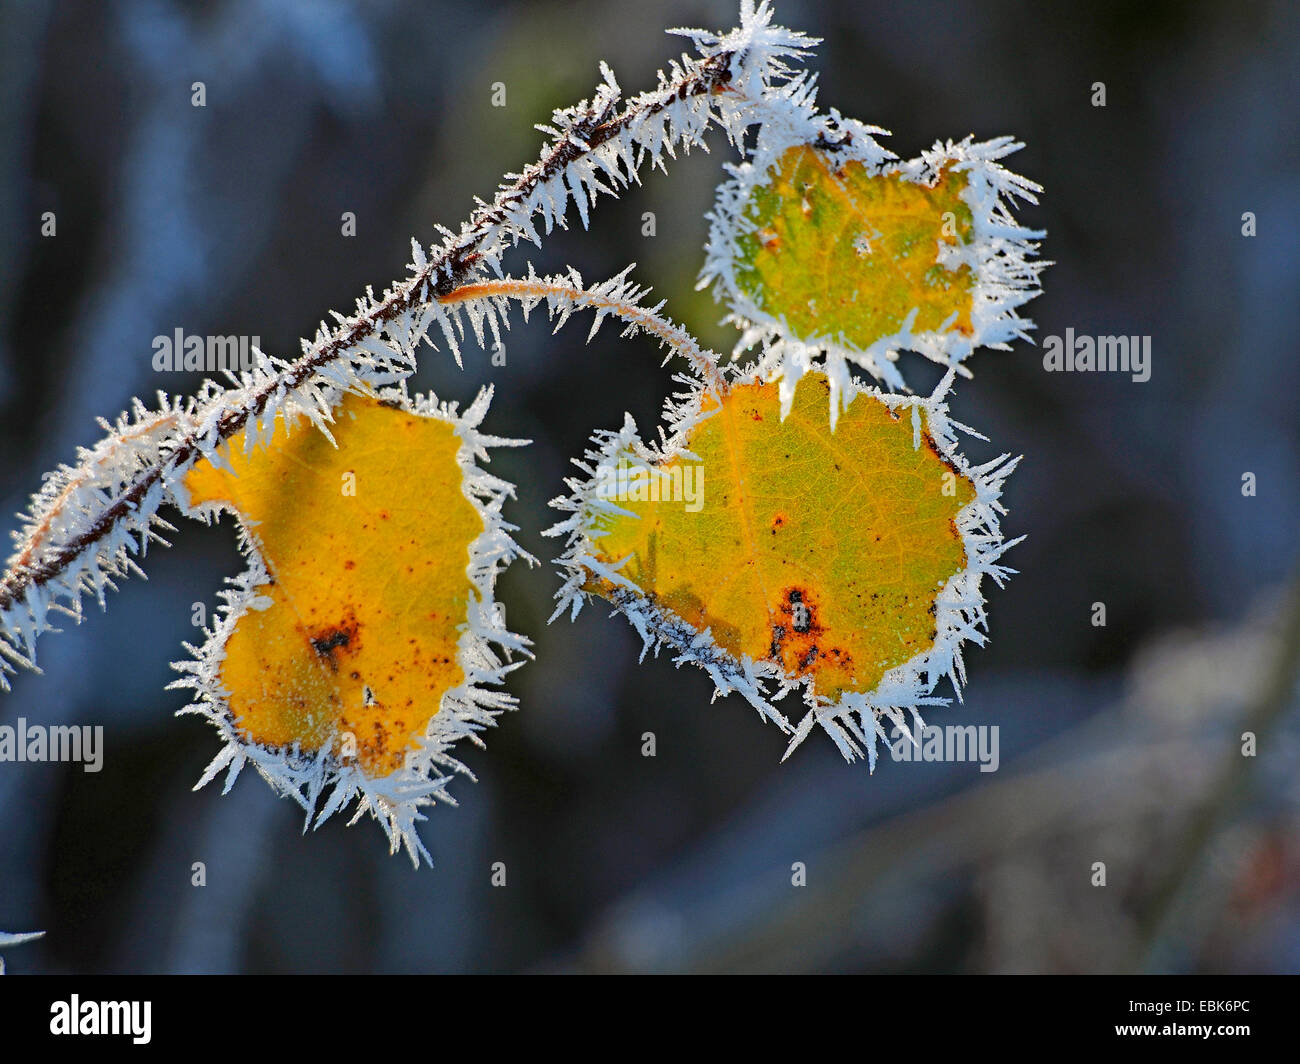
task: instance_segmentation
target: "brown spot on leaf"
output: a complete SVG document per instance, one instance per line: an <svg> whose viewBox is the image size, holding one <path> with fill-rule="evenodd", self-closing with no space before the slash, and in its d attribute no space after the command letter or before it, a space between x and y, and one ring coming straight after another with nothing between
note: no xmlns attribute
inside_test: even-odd
<svg viewBox="0 0 1300 1064"><path fill-rule="evenodd" d="M775 612L771 626L772 637L769 652L771 658L780 662L788 673L803 674L813 670L823 653L818 642L826 632L820 621L818 604L806 587L787 587Z"/></svg>
<svg viewBox="0 0 1300 1064"><path fill-rule="evenodd" d="M772 639L770 647L770 656L774 658L779 658L781 651L781 647L785 637L786 633L784 626L778 624L773 626L772 631Z"/></svg>
<svg viewBox="0 0 1300 1064"><path fill-rule="evenodd" d="M337 671L339 656L346 654L350 656L355 655L359 649L359 625L354 615L350 613L345 619L336 624L308 631L308 639L314 653L327 662L332 671Z"/></svg>

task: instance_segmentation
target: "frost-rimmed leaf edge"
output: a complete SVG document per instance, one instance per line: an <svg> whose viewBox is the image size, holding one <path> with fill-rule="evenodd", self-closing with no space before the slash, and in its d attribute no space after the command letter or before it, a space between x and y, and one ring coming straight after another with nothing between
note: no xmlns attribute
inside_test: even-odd
<svg viewBox="0 0 1300 1064"><path fill-rule="evenodd" d="M858 366L890 389L904 391L909 387L898 365L898 352L907 349L970 377L965 361L977 347L1008 351L1014 339L1030 340L1033 322L1018 315L1018 308L1041 293L1038 275L1050 262L1034 259L1045 232L1020 225L1011 214L1011 203L1018 199L1036 205L1041 186L1002 167L997 161L1024 146L1006 135L986 141L939 141L914 159L903 161L875 140L889 131L846 118L833 109L823 114L814 109L815 90L806 84L767 99L751 159L723 167L730 176L718 187L697 288L712 287L714 298L728 309L723 321L742 330L731 356L735 361L758 349L751 362L768 379L780 382L783 417L788 412L798 380L815 368L826 374L831 384L832 425L847 402L850 366ZM835 155L840 167L857 161L873 176L898 176L915 183L930 184L943 166L967 173L967 185L960 195L972 215L973 242L962 251L949 253L949 262L967 262L972 270L972 333L969 337L948 329L912 333L915 307L900 330L860 349L840 336L798 337L781 316L763 309L737 284L735 269L740 239L754 228L744 214L755 190L769 182L786 150L804 145Z"/></svg>
<svg viewBox="0 0 1300 1064"><path fill-rule="evenodd" d="M790 738L783 760L818 726L828 733L847 762L865 756L874 772L879 738L890 742L884 726L888 721L913 741L924 724L920 707L949 705L951 698L934 693L945 676L959 701L966 677L962 646L968 641L982 646L986 640L987 618L981 584L986 574L1000 587L1015 570L997 564L999 557L1024 537L1006 541L1000 527L1002 485L1021 459L1005 453L976 467L957 448L957 431L985 440L978 432L950 418L944 398L954 376L951 370L931 397L906 396L871 387L849 374L845 409L860 396L881 402L901 417L910 409L916 449L921 446L922 420L941 457L975 486L975 497L959 510L954 520L965 551L966 566L948 579L936 597L936 637L930 649L889 670L870 693L845 693L837 702L813 693L811 677L791 677L775 662L736 656L718 645L708 629L701 631L675 613L649 600L641 589L592 552L606 515L636 516L598 493L625 457L653 465L693 456L685 444L695 428L719 409L703 410L705 398L716 394L700 379L683 375L673 378L687 387L666 401L659 445L645 444L630 413L619 430L597 430L583 459L572 460L585 476L565 478L571 493L551 500L551 507L571 514L542 533L548 537L566 536L565 549L555 563L563 578L551 622L567 612L572 620L590 598L601 597L583 587L594 575L614 587L609 603L632 624L642 640L641 660L665 647L676 653L675 665L696 664L714 680L715 698L735 692ZM799 690L807 712L794 726L774 703ZM756 370L725 367L729 387L767 380Z"/></svg>
<svg viewBox="0 0 1300 1064"><path fill-rule="evenodd" d="M455 775L475 776L450 750L462 738L483 747L479 733L494 724L500 713L516 707L517 698L499 689L507 674L523 663L514 656L531 657L529 640L506 629L503 605L494 598L497 575L515 558L535 562L509 535L516 530L500 513L505 500L514 496L514 485L480 468L490 449L528 443L478 432L492 399L492 386L484 387L462 415L456 402L439 402L433 394L409 396L404 383L395 387L348 391L396 405L401 411L450 423L461 442L456 459L462 474L461 492L483 521L483 530L469 545L466 573L474 593L467 596L466 618L457 643L456 660L463 673L462 683L445 692L424 733L399 769L376 779L324 746L314 753L296 745L270 746L246 738L231 711L220 676L226 642L245 613L270 602L255 591L270 580L261 545L230 503L219 501L191 506L183 484L176 485L177 503L188 517L210 522L225 513L236 517L240 550L248 562L248 570L228 580L229 587L218 594L223 600L201 646L184 643L192 658L171 663L182 676L167 686L194 690L196 699L176 714L201 716L216 728L223 744L193 788L198 791L226 771L222 794L228 793L245 765L250 763L280 796L292 798L306 813L304 828L318 826L356 799L349 826L368 813L381 824L394 854L404 845L414 866L433 860L415 830L424 806L440 801L457 805L448 788ZM299 414L289 431L313 431L314 417L305 426Z"/></svg>

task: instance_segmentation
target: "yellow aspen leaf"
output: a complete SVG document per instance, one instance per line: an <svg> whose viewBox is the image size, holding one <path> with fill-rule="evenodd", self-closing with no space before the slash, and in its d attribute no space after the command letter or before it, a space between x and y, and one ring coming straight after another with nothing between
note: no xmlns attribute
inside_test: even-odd
<svg viewBox="0 0 1300 1064"><path fill-rule="evenodd" d="M805 145L794 145L783 153L767 183L755 187L744 215L748 230L741 237L735 271L736 286L768 314L783 317L795 336L807 340L829 335L860 349L900 332L910 317L913 331L972 333L973 278L970 266L957 253L973 244L973 219L962 195L968 185L966 175L948 162L927 183L913 180L898 168L873 173L863 163Z"/></svg>
<svg viewBox="0 0 1300 1064"><path fill-rule="evenodd" d="M833 432L825 415L831 385L822 374L808 374L798 385L789 414L783 420L778 388L756 376L735 377L722 389L699 388L685 405L669 409L674 433L658 451L642 446L630 418L620 433L602 433L587 465L593 476L555 505L575 515L549 532L569 534L569 550L560 562L569 579L559 595L561 608L576 611L589 595L604 597L629 618L649 646L667 645L711 673L720 692L737 691L800 742L814 722L826 727L848 758L866 751L873 764L881 714L905 727L900 711L938 702L932 692L939 678L962 679L960 644L983 624L982 573L1000 582L1008 571L993 563L1006 547L998 528L1000 483L1015 464L1005 456L975 469L957 451L946 409L939 401L856 389ZM764 682L776 683L776 696L801 687L810 712L797 729L771 706Z"/></svg>
<svg viewBox="0 0 1300 1064"><path fill-rule="evenodd" d="M401 766L404 754L439 709L442 695L464 680L455 649L472 587L467 574L470 544L483 532L483 519L460 491L459 441L451 423L383 406L376 400L348 395L336 413L338 448L319 432L286 433L280 424L268 450L245 453L242 435L226 448L227 469L203 461L186 478L191 504L225 503L236 512L258 546L271 580L255 590L271 604L242 616L228 639L220 673L235 720L252 741L276 747L296 743L313 751L353 736L357 762L371 775L385 775Z"/></svg>
<svg viewBox="0 0 1300 1064"><path fill-rule="evenodd" d="M497 681L501 668L481 668L485 640L512 643L490 598L496 563L484 563L485 552L510 544L498 515L503 486L474 467L475 433L486 398L463 420L451 408L347 393L335 409L329 437L304 423L290 426L280 415L267 445L249 447L244 433L222 446L216 459L200 461L184 477L191 509L202 516L228 510L237 516L254 563L237 602L208 642L205 715L221 724L234 751L281 770L272 781L299 795L331 782L337 793L352 790L390 820L390 842L406 842L414 859L420 844L409 827L416 817L400 795L440 793L445 780L428 779L435 765L460 767L445 754L450 742L491 722L491 715L475 705L476 683Z"/></svg>
<svg viewBox="0 0 1300 1064"><path fill-rule="evenodd" d="M815 693L836 700L846 691L868 693L878 685L885 672L932 648L936 635L936 597L948 579L965 568L965 550L954 518L974 496L974 485L942 457L924 426L921 447L915 448L912 421L867 396L859 396L831 436L825 414L828 386L823 376L809 377L800 384L791 414L782 422L776 388L758 381L733 388L720 403L706 396L705 418L682 443L697 459L674 458L658 467L666 484L675 484L680 466L686 482L704 483L704 506L693 514L679 497L648 501L624 497L618 502L629 514L614 516L596 543L595 558L619 571L648 597L699 630L710 629L718 645L733 656L774 662L790 678L808 678Z"/></svg>
<svg viewBox="0 0 1300 1064"><path fill-rule="evenodd" d="M851 362L897 390L906 387L897 352L910 349L946 366L959 366L977 346L1006 349L1012 339L1026 338L1031 325L1016 309L1039 293L1038 275L1047 263L1032 261L1043 233L1018 225L1008 206L1018 198L1034 203L1038 186L1004 169L997 161L1021 146L1005 137L986 142L939 143L913 161L892 161L871 135L882 131L845 120L807 115L796 136L761 137L753 160L732 169L733 178L719 187L701 284L713 283L715 296L729 303L730 318L744 330L736 353L759 347L755 368L768 380L783 380L782 409L787 413L796 381L815 366L830 377L833 418L840 408Z"/></svg>

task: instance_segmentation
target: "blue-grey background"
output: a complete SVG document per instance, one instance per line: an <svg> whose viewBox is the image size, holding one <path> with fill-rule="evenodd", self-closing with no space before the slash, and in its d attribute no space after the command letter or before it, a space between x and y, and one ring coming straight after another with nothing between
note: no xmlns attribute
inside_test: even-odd
<svg viewBox="0 0 1300 1064"><path fill-rule="evenodd" d="M1008 164L1047 187L1041 206L1020 215L1047 230L1045 294L1028 308L1041 333L1150 334L1152 379L1044 373L1038 348L978 353L953 413L991 438L972 455L1024 454L1005 496L1019 577L991 597L991 645L970 651L967 701L930 719L1000 726L1002 766L848 764L819 736L781 765L782 738L736 698L711 703L708 679L663 659L638 666L635 633L600 607L548 628L554 570L516 565L501 583L512 627L536 640L537 660L511 678L522 706L465 757L480 779L455 785L461 808L437 808L422 832L437 867L414 872L370 823L300 834L301 817L249 771L227 797L189 790L218 746L206 723L172 716L185 697L165 690L197 600L208 604L240 564L231 527L186 525L98 615L40 645L44 676L23 675L0 701L0 722L86 723L106 728L105 769L0 763L0 930L49 932L5 957L11 971L102 972L652 970L964 971L1300 970L1300 819L1295 712L1285 713L1252 762L1236 757L1241 714L1278 658L1279 602L1296 563L1300 264L1299 12L1288 2L900 3L781 3L780 20L820 37L821 104L893 130L892 148L909 156L939 138L1017 134L1028 146ZM726 0L619 3L277 0L33 2L0 5L0 496L6 515L133 397L197 384L151 371L151 338L175 331L251 335L282 356L327 313L403 273L411 238L459 223L503 174L534 159L549 111L590 93L603 57L635 93L682 47L664 27L735 23ZM672 384L652 343L606 330L588 347L582 322L555 336L538 319L509 333L505 368L472 350L460 372L443 353L426 353L419 383L466 402L488 380L498 388L487 429L536 441L492 463L520 487L509 514L532 553L553 557L548 501L593 429L618 426L626 409L649 431ZM603 278L630 262L705 343L725 351L734 340L707 293L693 292L713 190L730 149L718 139L618 201L602 200L591 233L559 233L533 261ZM1240 778L1242 800L1189 848L1223 766ZM57 213L57 237L39 236L43 211ZM341 212L356 212L357 236L340 236ZM639 755L644 731L657 734L658 757ZM207 887L190 886L192 862L206 862ZM208 107L190 106L190 83L202 80ZM507 887L489 885L494 861L506 863ZM1242 212L1256 213L1258 236L1242 237ZM656 212L657 236L640 236L644 211ZM1089 624L1095 601L1107 604L1107 627ZM1095 81L1106 82L1107 107L1090 106ZM1256 474L1258 496L1242 497L1243 472ZM806 864L808 886L791 886L793 863ZM489 105L499 80L509 106Z"/></svg>

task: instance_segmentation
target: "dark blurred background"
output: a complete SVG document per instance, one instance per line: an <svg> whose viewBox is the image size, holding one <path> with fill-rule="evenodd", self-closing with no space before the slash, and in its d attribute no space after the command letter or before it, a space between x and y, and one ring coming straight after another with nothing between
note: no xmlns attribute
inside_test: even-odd
<svg viewBox="0 0 1300 1064"><path fill-rule="evenodd" d="M991 645L969 651L966 701L928 719L1000 726L1001 768L982 775L975 764L847 764L818 736L782 765L783 738L737 697L711 703L708 678L662 659L637 666L637 636L600 606L549 627L556 541L541 539L572 454L629 410L649 432L673 384L650 341L521 323L516 315L503 368L471 349L461 372L444 353L426 352L417 384L466 403L489 380L498 390L486 429L536 441L491 463L520 487L508 515L543 567L515 566L501 582L511 627L535 639L537 659L511 678L522 705L465 758L480 778L453 786L461 808L436 808L422 832L437 867L414 872L369 822L302 835L298 811L249 770L228 796L189 790L217 748L216 734L166 689L192 614L241 568L231 526L186 525L98 615L40 644L43 675L21 675L0 702L0 720L104 725L105 767L0 764L0 929L48 934L7 954L10 971L96 972L653 970L986 971L1295 971L1300 969L1300 798L1288 579L1296 566L1300 273L1300 11L1288 2L780 3L777 20L820 37L821 104L893 130L890 147L908 157L939 138L1014 134L1028 145L1007 164L1047 188L1025 222L1047 229L1045 294L1027 308L1044 333L1150 334L1152 377L1044 373L1039 348L977 353L953 414L989 436L970 455L1024 454L1005 495L1017 577L990 597ZM151 371L151 338L173 332L258 335L266 351L291 356L325 313L402 274L412 234L428 242L535 155L550 111L590 93L603 57L632 94L683 47L664 27L736 23L728 0L628 3L239 0L32 3L0 9L0 501L12 516L48 471L139 394L192 389L198 380ZM726 145L714 137L712 154L694 153L546 244L538 269L572 264L594 281L629 264L707 344L726 352L735 340L709 295L692 290ZM1239 757L1241 731L1260 726L1260 756ZM917 356L904 356L922 386L938 375ZM206 83L207 108L191 107L192 82ZM192 862L206 862L207 887L191 887ZM356 212L356 237L340 235L342 212ZM644 732L656 733L658 757L640 756ZM39 235L43 212L56 213L57 236ZM490 106L493 82L506 84L507 107ZM643 211L656 212L656 236L641 237ZM496 861L507 865L507 887L489 885ZM1091 625L1093 602L1106 603L1107 627ZM793 863L807 865L807 887L791 886Z"/></svg>

